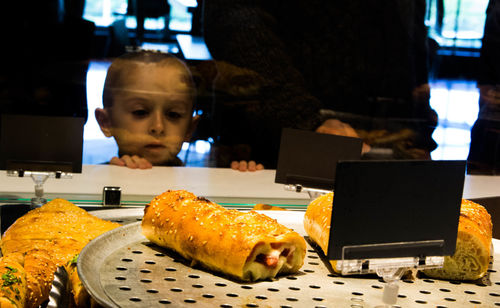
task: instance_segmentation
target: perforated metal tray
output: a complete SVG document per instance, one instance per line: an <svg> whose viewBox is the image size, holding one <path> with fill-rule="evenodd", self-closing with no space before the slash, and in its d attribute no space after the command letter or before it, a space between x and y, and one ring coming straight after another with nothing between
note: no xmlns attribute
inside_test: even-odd
<svg viewBox="0 0 500 308"><path fill-rule="evenodd" d="M150 243L141 234L139 221L101 235L82 250L78 263L78 272L89 293L104 307L360 307L373 307L381 304L384 282L376 276L362 277L342 277L332 274L323 259L309 244L304 266L297 275L281 277L274 281L266 281L251 283L243 283L231 280L199 268L192 268L182 258L171 252ZM394 307L489 307L500 306L500 255L496 254L487 277L481 281L471 282L453 282L418 278L413 281L401 281L398 302ZM269 212L267 214L304 235L302 224L303 212ZM141 219L130 214L135 210L111 210L116 212L116 219L126 223ZM112 212L107 212L109 220Z"/></svg>

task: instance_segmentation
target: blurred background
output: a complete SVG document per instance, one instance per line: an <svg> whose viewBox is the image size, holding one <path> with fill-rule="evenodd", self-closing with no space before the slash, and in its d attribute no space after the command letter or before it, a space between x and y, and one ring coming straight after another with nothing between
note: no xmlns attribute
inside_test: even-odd
<svg viewBox="0 0 500 308"><path fill-rule="evenodd" d="M67 44L64 54L86 53L80 57L73 57L72 62L88 59L84 72L78 82L84 86L82 113L85 117L83 164L97 164L106 162L118 151L114 141L103 136L92 112L102 105L102 88L111 59L131 49L139 47L173 53L184 59L193 66L202 61L211 60L211 55L204 42L203 35L203 0L178 0L158 1L157 14L146 14L141 17L134 0L53 0L41 5L42 9L33 8L31 14L10 16L12 11L22 9L20 4L4 11L5 15L3 29L7 34L8 48L28 47L37 44L61 49ZM434 160L466 159L469 151L471 128L477 118L479 94L476 84L478 66L488 0L427 0L426 23L429 35L430 63L431 106L438 113L439 123L432 137L439 146L430 154ZM189 166L214 166L209 154L214 141L210 120L210 107L201 100L198 113L208 119L200 126L200 132L192 142L185 144L179 157ZM54 21L46 28L52 30L53 24L62 24L65 31L70 31L87 50L83 50L62 31L56 41L36 41L40 33L25 25L36 25L41 19ZM17 60L30 54L12 53ZM10 68L8 75L19 68ZM7 102L3 108L10 109ZM54 68L59 64L55 61Z"/></svg>

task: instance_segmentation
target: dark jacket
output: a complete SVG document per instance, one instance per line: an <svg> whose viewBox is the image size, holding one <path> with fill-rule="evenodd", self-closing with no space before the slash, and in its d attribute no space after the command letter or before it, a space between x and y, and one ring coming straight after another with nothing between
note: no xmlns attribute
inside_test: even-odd
<svg viewBox="0 0 500 308"><path fill-rule="evenodd" d="M274 166L278 151L281 128L288 127L311 130L317 128L321 122L319 109L327 109L343 113L382 118L422 119L428 126L431 112L428 101L423 104L412 101L412 90L418 85L427 83L427 32L424 24L425 0L348 1L292 0L287 1L231 0L205 0L205 40L214 58L257 71L267 82L258 107L241 113L252 133L240 132L239 137L250 141L256 159L263 160ZM429 150L435 147L429 132L425 132ZM222 141L227 130L237 135L231 128L222 128ZM366 125L353 121L352 125Z"/></svg>

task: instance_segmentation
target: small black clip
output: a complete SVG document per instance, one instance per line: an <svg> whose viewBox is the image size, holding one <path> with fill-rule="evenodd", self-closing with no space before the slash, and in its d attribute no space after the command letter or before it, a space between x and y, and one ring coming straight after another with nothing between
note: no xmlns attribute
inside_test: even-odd
<svg viewBox="0 0 500 308"><path fill-rule="evenodd" d="M110 186L106 186L103 188L103 192L102 201L104 206L120 206L121 202L121 188L119 187Z"/></svg>

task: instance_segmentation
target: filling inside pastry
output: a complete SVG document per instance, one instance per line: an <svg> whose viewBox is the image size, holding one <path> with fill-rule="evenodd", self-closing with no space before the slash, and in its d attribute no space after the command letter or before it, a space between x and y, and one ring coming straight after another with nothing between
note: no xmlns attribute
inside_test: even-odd
<svg viewBox="0 0 500 308"><path fill-rule="evenodd" d="M443 268L424 271L439 278L462 280L474 280L483 275L487 270L489 262L488 252L484 250L484 245L477 240L474 236L464 232L459 232L459 236L457 239L457 248L453 256L445 256L445 260Z"/></svg>
<svg viewBox="0 0 500 308"><path fill-rule="evenodd" d="M265 279L276 276L279 273L285 273L294 267L298 261L300 264L300 257L298 254L294 254L295 246L289 243L267 243L261 242L256 245L252 253L248 258L245 264L243 272L244 272L244 278L254 281L256 280Z"/></svg>

